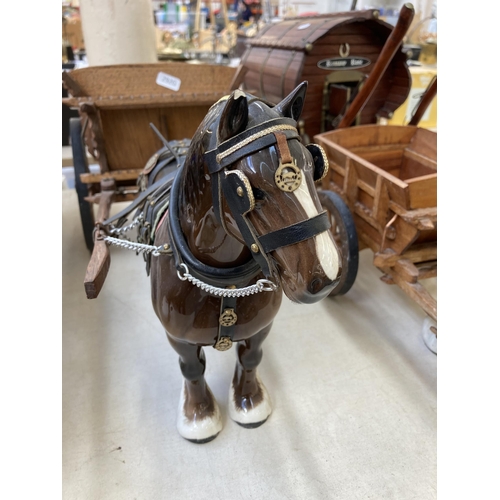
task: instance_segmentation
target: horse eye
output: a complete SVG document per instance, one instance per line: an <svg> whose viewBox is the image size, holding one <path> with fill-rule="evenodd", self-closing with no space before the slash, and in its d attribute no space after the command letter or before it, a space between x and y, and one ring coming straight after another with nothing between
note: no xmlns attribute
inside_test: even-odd
<svg viewBox="0 0 500 500"><path fill-rule="evenodd" d="M262 190L258 188L254 187L252 187L253 194L255 199L258 200L264 200L266 196L266 193Z"/></svg>

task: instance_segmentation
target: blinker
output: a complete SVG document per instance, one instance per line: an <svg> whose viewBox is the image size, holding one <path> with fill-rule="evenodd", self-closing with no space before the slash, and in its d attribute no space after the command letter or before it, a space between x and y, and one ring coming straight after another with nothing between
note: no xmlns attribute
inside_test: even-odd
<svg viewBox="0 0 500 500"><path fill-rule="evenodd" d="M314 172L313 177L315 182L318 182L325 178L328 172L329 165L327 156L322 146L315 144L309 144L305 147L309 150L313 158Z"/></svg>
<svg viewBox="0 0 500 500"><path fill-rule="evenodd" d="M230 199L232 204L236 207L239 213L244 214L254 209L255 205L255 201L250 182L244 173L238 170L233 170L229 171L225 171L223 181L223 189L226 199ZM231 196L233 192L238 196Z"/></svg>

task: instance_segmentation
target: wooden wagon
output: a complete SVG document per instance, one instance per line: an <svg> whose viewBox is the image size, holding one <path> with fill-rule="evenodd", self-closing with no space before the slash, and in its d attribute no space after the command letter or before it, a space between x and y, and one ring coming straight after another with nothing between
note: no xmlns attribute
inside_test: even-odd
<svg viewBox="0 0 500 500"><path fill-rule="evenodd" d="M359 242L359 249L370 248L374 253L373 264L383 272L383 282L397 284L407 295L418 303L431 319L437 322L437 302L422 284L420 280L437 276L437 133L417 126L395 126L366 125L325 132L315 136L315 142L323 146L329 159L329 174L322 182L321 189L337 193L348 206L353 216Z"/></svg>
<svg viewBox="0 0 500 500"><path fill-rule="evenodd" d="M391 25L379 19L377 10L364 10L308 17L291 18L265 27L254 37L248 41L248 47L242 58L241 65L247 70L243 80L243 88L275 104L281 101L296 85L305 80L309 83L305 106L301 117L304 123L303 134L309 137L336 128L346 110L374 68L393 29ZM408 14L406 26L400 32L399 40L375 89L353 121L353 125L374 124L381 118L390 118L396 109L404 103L410 91L411 79L401 41L408 28L412 18Z"/></svg>
<svg viewBox="0 0 500 500"><path fill-rule="evenodd" d="M113 179L117 188L113 201L128 201L135 198L138 192L137 180L146 163L163 145L150 126L151 122L167 141L191 139L200 123L212 105L238 83L235 79L239 73L235 68L213 65L193 65L182 63L161 63L89 67L63 73L63 83L70 97L63 99L63 103L78 109L80 118L71 119L70 132L75 174L75 186L78 196L85 240L89 249L93 249L94 211L93 203L98 203L102 180ZM98 172L91 172L88 165L87 152L99 166Z"/></svg>

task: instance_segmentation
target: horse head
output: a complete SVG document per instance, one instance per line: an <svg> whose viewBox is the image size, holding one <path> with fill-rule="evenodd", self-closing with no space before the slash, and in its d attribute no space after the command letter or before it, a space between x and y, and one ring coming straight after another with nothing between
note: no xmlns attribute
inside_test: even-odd
<svg viewBox="0 0 500 500"><path fill-rule="evenodd" d="M297 123L305 101L307 82L303 82L278 104L273 106L238 89L216 106L223 108L212 125L206 129L205 166L212 179L211 187L215 214L226 233L248 247L268 280L280 282L287 297L296 303L313 303L326 297L334 287L340 275L340 256L329 229L330 223L320 203L314 183L325 176L328 168L328 160L319 146L303 144L297 130Z"/></svg>

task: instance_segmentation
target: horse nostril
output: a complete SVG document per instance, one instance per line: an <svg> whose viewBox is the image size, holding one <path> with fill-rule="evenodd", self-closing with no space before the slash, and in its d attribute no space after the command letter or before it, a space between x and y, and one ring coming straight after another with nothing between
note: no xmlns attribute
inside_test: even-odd
<svg viewBox="0 0 500 500"><path fill-rule="evenodd" d="M318 278L315 278L311 283L309 288L311 293L315 294L322 290L323 286L322 280Z"/></svg>

